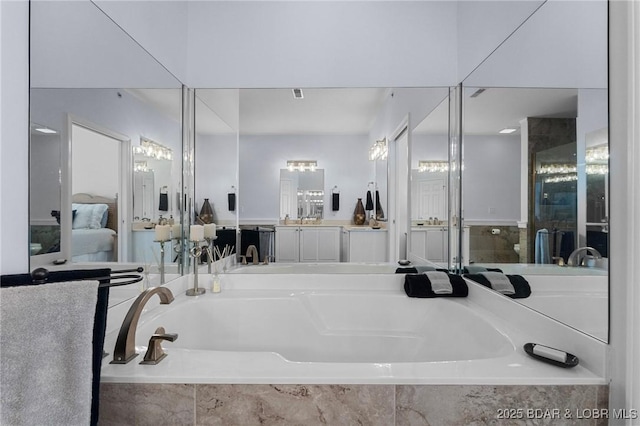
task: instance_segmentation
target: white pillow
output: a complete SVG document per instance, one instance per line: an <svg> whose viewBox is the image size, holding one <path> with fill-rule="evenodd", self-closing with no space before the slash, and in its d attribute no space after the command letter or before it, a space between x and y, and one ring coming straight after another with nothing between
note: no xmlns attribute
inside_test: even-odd
<svg viewBox="0 0 640 426"><path fill-rule="evenodd" d="M80 204L72 203L72 210L76 210L76 214L72 226L73 229L101 229L101 221L104 214L109 207L105 204Z"/></svg>

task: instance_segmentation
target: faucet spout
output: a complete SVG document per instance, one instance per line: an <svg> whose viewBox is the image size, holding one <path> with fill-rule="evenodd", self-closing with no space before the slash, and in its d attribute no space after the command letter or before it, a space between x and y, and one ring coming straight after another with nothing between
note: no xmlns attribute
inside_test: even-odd
<svg viewBox="0 0 640 426"><path fill-rule="evenodd" d="M587 252L591 252L595 258L600 259L602 258L601 254L595 249L591 247L580 247L573 251L569 256L567 262L567 266L582 266L582 264Z"/></svg>
<svg viewBox="0 0 640 426"><path fill-rule="evenodd" d="M138 321L144 307L151 297L156 294L159 296L161 304L168 304L174 301L174 297L171 291L166 287L151 287L140 294L131 306L124 319L120 329L114 350L114 356L111 364L126 364L138 355L135 351L135 337Z"/></svg>
<svg viewBox="0 0 640 426"><path fill-rule="evenodd" d="M252 257L252 263L256 266L259 262L258 253L257 249L255 245L249 245L247 249L245 257Z"/></svg>

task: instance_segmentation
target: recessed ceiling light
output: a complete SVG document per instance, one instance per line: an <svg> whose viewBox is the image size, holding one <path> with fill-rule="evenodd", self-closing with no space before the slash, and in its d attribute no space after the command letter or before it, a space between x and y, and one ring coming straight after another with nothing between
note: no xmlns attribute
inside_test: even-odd
<svg viewBox="0 0 640 426"><path fill-rule="evenodd" d="M46 128L42 127L44 128L36 128L33 130L40 132L40 133L49 134L55 134L58 132L52 129Z"/></svg>
<svg viewBox="0 0 640 426"><path fill-rule="evenodd" d="M515 128L506 128L499 131L500 134L510 134L515 132L518 130Z"/></svg>
<svg viewBox="0 0 640 426"><path fill-rule="evenodd" d="M294 88L293 90L292 88L293 96L296 99L302 99L304 98L302 90L298 88Z"/></svg>

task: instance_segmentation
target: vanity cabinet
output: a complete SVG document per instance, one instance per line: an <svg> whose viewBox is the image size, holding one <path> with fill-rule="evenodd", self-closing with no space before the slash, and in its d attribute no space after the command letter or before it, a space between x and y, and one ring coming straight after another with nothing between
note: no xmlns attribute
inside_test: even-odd
<svg viewBox="0 0 640 426"><path fill-rule="evenodd" d="M276 229L275 243L276 249L276 262L340 262L340 227L286 226L278 226Z"/></svg>
<svg viewBox="0 0 640 426"><path fill-rule="evenodd" d="M366 228L360 229L352 229L343 230L343 248L344 252L343 260L347 262L388 262L388 234L387 230L375 230Z"/></svg>
<svg viewBox="0 0 640 426"><path fill-rule="evenodd" d="M141 229L139 230L132 230L132 236L133 262L147 264L155 265L160 258L160 243L154 241L155 237L155 229ZM172 241L167 241L164 245L164 258L165 264L169 263L172 261L171 257L173 253L172 249L173 245Z"/></svg>

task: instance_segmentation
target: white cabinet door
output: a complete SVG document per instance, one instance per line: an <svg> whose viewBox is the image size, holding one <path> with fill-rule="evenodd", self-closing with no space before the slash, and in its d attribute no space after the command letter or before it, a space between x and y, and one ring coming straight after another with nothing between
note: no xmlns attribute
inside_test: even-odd
<svg viewBox="0 0 640 426"><path fill-rule="evenodd" d="M339 228L318 228L318 243L317 256L316 260L320 262L340 262L340 232Z"/></svg>
<svg viewBox="0 0 640 426"><path fill-rule="evenodd" d="M350 262L387 262L387 232L383 231L350 231L350 242L349 246L350 250L349 256Z"/></svg>
<svg viewBox="0 0 640 426"><path fill-rule="evenodd" d="M316 228L301 228L300 237L300 262L340 262L340 228L334 227L318 227Z"/></svg>
<svg viewBox="0 0 640 426"><path fill-rule="evenodd" d="M298 227L276 227L275 239L276 257L276 262L299 262L299 238L300 232Z"/></svg>
<svg viewBox="0 0 640 426"><path fill-rule="evenodd" d="M446 228L440 228L438 229L429 229L426 233L426 259L433 262L444 262L446 259L446 249L444 248L449 246L445 245L447 234Z"/></svg>

